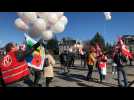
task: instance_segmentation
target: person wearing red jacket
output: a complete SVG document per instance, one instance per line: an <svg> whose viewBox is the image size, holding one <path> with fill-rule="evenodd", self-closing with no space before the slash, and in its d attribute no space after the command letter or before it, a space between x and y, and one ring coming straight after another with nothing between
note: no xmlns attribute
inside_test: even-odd
<svg viewBox="0 0 134 100"><path fill-rule="evenodd" d="M30 80L29 76L30 74L27 63L25 59L26 56L30 54L37 48L40 46L42 40L41 40L36 44L31 48L31 49L27 51L23 51L17 48L17 45L13 43L8 43L5 47L7 53L0 62L0 69L2 80L3 86L5 86L9 84L11 84L18 81L22 79L24 79L24 83L25 81L29 86L33 86L33 84L32 80Z"/></svg>
<svg viewBox="0 0 134 100"><path fill-rule="evenodd" d="M105 78L107 71L106 72L107 62L107 58L106 53L105 55L104 53L100 55L98 63L99 63L99 67L98 65L99 69L98 67L99 71L100 77L100 82L102 82Z"/></svg>

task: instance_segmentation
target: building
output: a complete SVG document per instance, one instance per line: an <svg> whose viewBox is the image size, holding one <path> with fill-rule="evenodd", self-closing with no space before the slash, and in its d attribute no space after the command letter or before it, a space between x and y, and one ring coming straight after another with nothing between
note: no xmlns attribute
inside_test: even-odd
<svg viewBox="0 0 134 100"><path fill-rule="evenodd" d="M71 48L78 44L80 45L81 43L76 40L66 38L62 39L61 41L59 41L58 45L59 43L59 54L63 52L63 51L67 51Z"/></svg>
<svg viewBox="0 0 134 100"><path fill-rule="evenodd" d="M129 50L134 53L134 35L124 35L123 38L124 43L128 46Z"/></svg>

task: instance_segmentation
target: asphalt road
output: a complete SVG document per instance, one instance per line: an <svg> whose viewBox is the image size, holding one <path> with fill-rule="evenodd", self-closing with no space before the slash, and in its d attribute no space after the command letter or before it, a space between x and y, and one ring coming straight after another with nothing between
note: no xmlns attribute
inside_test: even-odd
<svg viewBox="0 0 134 100"><path fill-rule="evenodd" d="M78 60L76 61L75 62L75 66L70 68L70 72L67 74L60 74L59 71L61 67L59 63L57 61L57 63L54 68L55 77L53 79L50 85L50 87L118 87L117 80L117 75L112 75L111 65L108 65L107 74L105 81L102 83L99 82L99 75L96 69L94 71L92 76L94 80L92 81L86 81L85 78L87 74L87 67L84 67L80 66L80 61ZM125 66L125 68L124 68L127 74L127 79L128 77L129 85L134 79L134 66ZM25 82L21 81L19 82L18 82L8 86L9 87L27 87L29 86L23 83ZM42 84L44 88L45 86L45 80L46 79L42 78L41 77L40 84ZM133 87L133 86L134 85L130 86Z"/></svg>

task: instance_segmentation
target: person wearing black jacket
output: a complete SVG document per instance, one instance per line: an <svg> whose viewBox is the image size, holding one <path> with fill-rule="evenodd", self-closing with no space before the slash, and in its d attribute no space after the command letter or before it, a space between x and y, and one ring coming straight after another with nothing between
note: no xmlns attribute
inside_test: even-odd
<svg viewBox="0 0 134 100"><path fill-rule="evenodd" d="M67 69L67 72L69 72L68 63L69 59L68 61L69 56L67 51L62 52L60 55L59 54L61 66L64 71L65 74L66 72Z"/></svg>
<svg viewBox="0 0 134 100"><path fill-rule="evenodd" d="M117 65L117 69L118 79L118 83L119 87L127 87L128 86L128 82L125 70L123 69L124 65L123 67L123 62L125 62L125 57L122 55L121 50L122 49L117 49L114 57L114 61ZM123 80L124 84L123 86L121 76L123 76Z"/></svg>
<svg viewBox="0 0 134 100"><path fill-rule="evenodd" d="M69 52L68 55L67 60L68 58L67 63L68 61L68 67L73 67L74 65L75 58L75 54L73 52Z"/></svg>

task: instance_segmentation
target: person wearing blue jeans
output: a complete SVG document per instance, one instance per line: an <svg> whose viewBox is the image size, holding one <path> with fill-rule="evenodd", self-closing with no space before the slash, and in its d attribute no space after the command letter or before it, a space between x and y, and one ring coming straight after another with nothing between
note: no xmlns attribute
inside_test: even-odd
<svg viewBox="0 0 134 100"><path fill-rule="evenodd" d="M114 57L114 62L118 65L116 66L117 68L118 82L119 87L128 87L128 82L126 73L123 68L124 67L122 63L124 62L124 57L123 57L120 49L119 48L116 52L116 53ZM123 76L123 80L124 84L123 86L121 76Z"/></svg>
<svg viewBox="0 0 134 100"><path fill-rule="evenodd" d="M118 66L117 68L118 80L119 87L128 87L128 82L127 78L126 73L123 68L124 67ZM123 86L122 81L121 77L122 75L124 79L123 80L124 84Z"/></svg>

